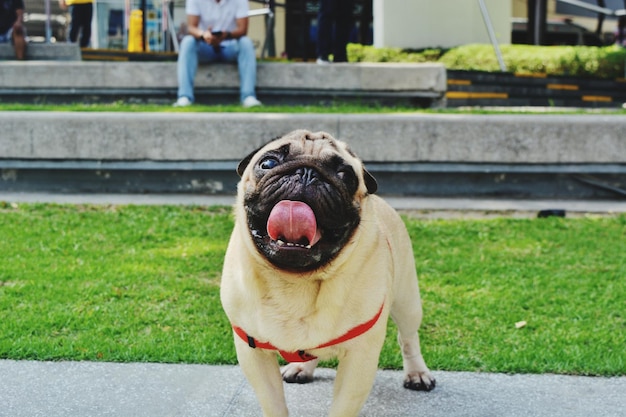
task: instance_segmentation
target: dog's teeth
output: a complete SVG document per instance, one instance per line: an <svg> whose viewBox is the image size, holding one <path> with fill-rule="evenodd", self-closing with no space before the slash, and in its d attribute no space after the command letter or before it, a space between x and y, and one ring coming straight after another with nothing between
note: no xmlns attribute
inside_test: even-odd
<svg viewBox="0 0 626 417"><path fill-rule="evenodd" d="M306 245L297 243L290 242L286 242L282 240L279 239L274 242L279 246L296 247L306 249L311 249L312 246L309 244Z"/></svg>

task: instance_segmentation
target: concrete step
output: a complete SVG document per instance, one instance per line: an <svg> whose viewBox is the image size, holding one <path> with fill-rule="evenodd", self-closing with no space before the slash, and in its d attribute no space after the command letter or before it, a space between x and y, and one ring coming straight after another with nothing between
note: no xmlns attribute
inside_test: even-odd
<svg viewBox="0 0 626 417"><path fill-rule="evenodd" d="M325 66L308 63L287 63L259 62L257 66L257 92L260 100L270 102L303 102L335 99L364 101L373 100L392 100L396 102L404 101L420 107L436 107L444 104L446 85L446 69L440 64L336 64ZM45 100L49 102L68 101L108 101L120 99L147 100L174 100L177 91L176 62L119 62L85 61L79 62L7 61L2 64L0 76L0 94L7 99L22 102ZM200 66L195 81L197 101L239 102L239 77L235 64L212 64Z"/></svg>
<svg viewBox="0 0 626 417"><path fill-rule="evenodd" d="M28 43L26 51L26 61L81 61L81 50L77 44L65 43ZM3 67L2 71L4 72L5 67L13 69L19 68L24 61L15 61L15 53L12 44L0 44L0 61L6 60L10 62L2 63ZM0 79L4 88L4 82L9 90L11 86L11 76L17 76L20 74L1 74ZM29 78L23 78L20 84L31 82ZM31 75L26 72L21 76L28 77ZM60 65L68 63L65 62Z"/></svg>
<svg viewBox="0 0 626 417"><path fill-rule="evenodd" d="M0 138L1 191L120 192L233 194L238 178L234 169L240 159L269 140L295 129L323 130L348 142L379 181L381 193L401 195L444 196L480 196L562 198L624 198L626 185L626 117L617 115L470 115L378 114L354 115L243 113L132 113L0 112L0 122L5 132Z"/></svg>

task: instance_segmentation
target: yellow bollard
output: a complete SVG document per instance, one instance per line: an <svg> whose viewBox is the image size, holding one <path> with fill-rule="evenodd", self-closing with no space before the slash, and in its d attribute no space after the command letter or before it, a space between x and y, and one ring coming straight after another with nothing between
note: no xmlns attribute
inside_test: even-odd
<svg viewBox="0 0 626 417"><path fill-rule="evenodd" d="M143 52L143 38L142 33L143 15L141 10L136 9L131 11L129 24L128 49L129 52Z"/></svg>

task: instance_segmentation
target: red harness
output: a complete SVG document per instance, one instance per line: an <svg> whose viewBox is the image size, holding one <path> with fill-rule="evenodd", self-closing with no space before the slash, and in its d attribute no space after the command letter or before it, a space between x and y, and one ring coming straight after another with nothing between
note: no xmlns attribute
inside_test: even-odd
<svg viewBox="0 0 626 417"><path fill-rule="evenodd" d="M249 335L240 327L233 325L233 329L236 334L252 348L258 348L271 350L275 350L288 362L306 362L317 358L304 350L299 350L295 352L289 352L281 350L268 342L259 342ZM351 329L343 335L329 341L318 346L312 349L319 349L339 344L357 337L363 334L372 328L381 316L384 306L384 301L377 314L370 320Z"/></svg>

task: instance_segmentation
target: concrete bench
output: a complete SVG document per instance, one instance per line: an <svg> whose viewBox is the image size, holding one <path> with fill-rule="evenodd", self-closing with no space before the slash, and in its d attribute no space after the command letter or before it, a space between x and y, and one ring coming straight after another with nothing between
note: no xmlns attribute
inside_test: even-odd
<svg viewBox="0 0 626 417"><path fill-rule="evenodd" d="M308 63L283 63L259 62L257 69L257 93L261 100L267 100L304 103L326 97L364 100L385 99L414 101L418 105L425 107L442 105L447 87L445 66L437 64L337 64L324 66ZM8 61L3 65L0 75L0 94L7 96L11 95L17 100L28 100L34 96L44 96L49 101L59 98L83 100L96 96L101 99L122 98L142 99L152 97L169 100L176 96L177 83L175 62L106 62L98 61L64 62ZM204 102L214 99L225 100L237 100L239 93L239 79L235 64L214 64L200 66L195 80L197 101Z"/></svg>
<svg viewBox="0 0 626 417"><path fill-rule="evenodd" d="M40 43L30 43L27 45L26 56L26 60L33 61L81 61L81 50L77 44L65 43L52 43L48 44ZM0 60L15 60L15 54L13 46L10 44L0 44Z"/></svg>

